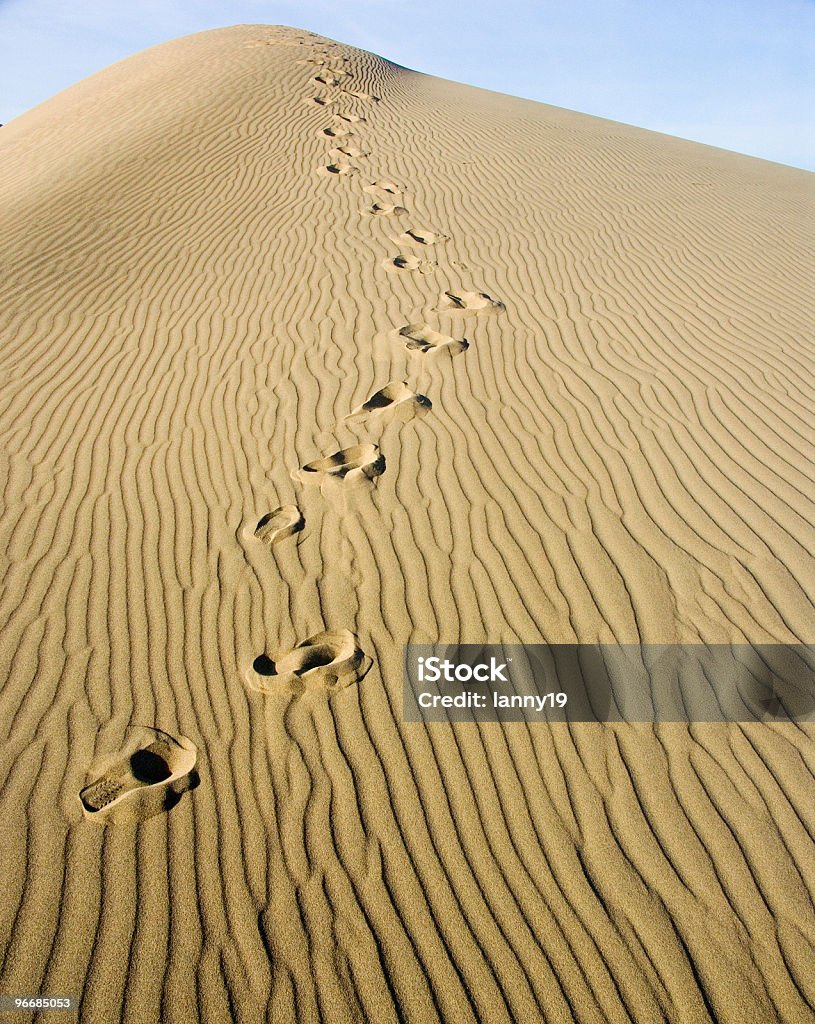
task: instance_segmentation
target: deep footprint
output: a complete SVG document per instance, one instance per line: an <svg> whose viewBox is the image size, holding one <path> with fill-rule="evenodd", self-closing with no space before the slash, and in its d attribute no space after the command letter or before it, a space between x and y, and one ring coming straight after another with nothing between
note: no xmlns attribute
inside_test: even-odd
<svg viewBox="0 0 815 1024"><path fill-rule="evenodd" d="M100 821L140 821L170 809L179 800L182 793L196 784L197 780L193 770L197 759L197 748L186 737L174 737L160 730L143 728L139 732L138 739L131 744L132 749L124 752L121 757L97 779L81 790L79 797L85 817Z"/></svg>
<svg viewBox="0 0 815 1024"><path fill-rule="evenodd" d="M251 530L251 536L270 546L274 545L303 530L305 526L305 519L297 506L293 504L288 504L279 507L263 516Z"/></svg>
<svg viewBox="0 0 815 1024"><path fill-rule="evenodd" d="M335 631L322 631L310 637L275 661L262 653L246 671L246 682L251 689L264 693L298 694L307 690L331 693L361 681L370 669L373 661L360 648L356 637L347 629Z"/></svg>
<svg viewBox="0 0 815 1024"><path fill-rule="evenodd" d="M418 323L405 326L399 330L399 334L405 341L406 349L422 354L437 354L446 353L450 355L457 355L466 351L470 347L467 339L456 340L433 329L425 323Z"/></svg>
<svg viewBox="0 0 815 1024"><path fill-rule="evenodd" d="M388 420L397 419L405 422L414 417L424 415L432 409L432 402L426 396L413 392L404 381L393 381L373 394L367 401L350 413L346 419L354 419L372 417Z"/></svg>
<svg viewBox="0 0 815 1024"><path fill-rule="evenodd" d="M435 311L463 315L492 315L497 314L505 310L505 304L483 292L461 292L457 294L447 291L443 295Z"/></svg>
<svg viewBox="0 0 815 1024"><path fill-rule="evenodd" d="M367 480L373 480L384 472L386 467L385 458L379 451L379 447L369 442L340 450L330 456L309 462L293 473L294 479L304 483L321 483L330 479L346 481L350 483Z"/></svg>

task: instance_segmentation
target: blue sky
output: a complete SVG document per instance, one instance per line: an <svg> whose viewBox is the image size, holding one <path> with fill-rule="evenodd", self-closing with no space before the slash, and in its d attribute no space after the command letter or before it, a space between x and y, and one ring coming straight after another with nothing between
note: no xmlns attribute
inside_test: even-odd
<svg viewBox="0 0 815 1024"><path fill-rule="evenodd" d="M537 100L813 170L815 158L815 0L475 0L300 0L296 3L265 0L97 0L0 0L0 122L5 122L88 74L150 45L204 29L239 23L287 24L308 29L378 53L401 64L431 74Z"/></svg>

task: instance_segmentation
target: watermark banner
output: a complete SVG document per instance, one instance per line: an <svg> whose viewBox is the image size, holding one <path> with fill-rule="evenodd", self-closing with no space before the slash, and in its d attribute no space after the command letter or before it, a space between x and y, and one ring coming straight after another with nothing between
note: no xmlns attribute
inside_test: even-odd
<svg viewBox="0 0 815 1024"><path fill-rule="evenodd" d="M815 722L815 645L751 644L675 644L451 645L407 645L404 664L404 720L410 722L744 722Z"/></svg>

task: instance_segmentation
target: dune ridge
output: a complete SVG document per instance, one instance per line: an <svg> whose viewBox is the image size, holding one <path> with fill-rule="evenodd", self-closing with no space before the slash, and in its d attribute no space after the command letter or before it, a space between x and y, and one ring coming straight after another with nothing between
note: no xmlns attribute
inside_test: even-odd
<svg viewBox="0 0 815 1024"><path fill-rule="evenodd" d="M82 1021L720 1022L815 1021L815 750L811 725L412 726L401 722L402 646L408 642L812 642L815 586L811 179L805 172L411 72L376 56L297 30L244 25L175 40L98 73L0 131L0 400L3 584L0 594L0 843L4 851L0 991L80 994ZM190 744L199 781L161 814L101 827L84 813L80 796L146 727ZM387 387L428 400L423 416L354 416Z"/></svg>

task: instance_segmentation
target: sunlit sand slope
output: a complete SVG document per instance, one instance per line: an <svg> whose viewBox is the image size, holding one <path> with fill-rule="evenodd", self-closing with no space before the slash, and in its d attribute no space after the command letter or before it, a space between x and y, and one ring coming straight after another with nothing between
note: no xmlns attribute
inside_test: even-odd
<svg viewBox="0 0 815 1024"><path fill-rule="evenodd" d="M811 178L806 173L551 107L422 76L373 55L289 29L242 26L178 40L131 58L79 84L0 130L0 553L1 992L81 995L83 1022L510 1022L792 1024L815 1020L815 729L790 725L427 726L402 723L402 650L407 641L815 642L815 446L812 267L806 263Z"/></svg>

